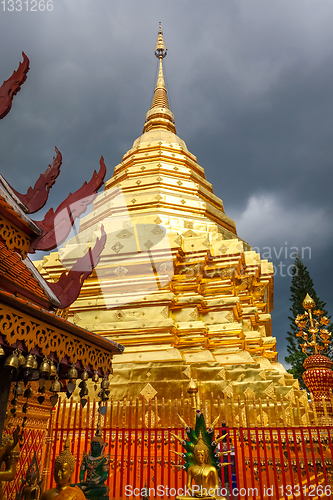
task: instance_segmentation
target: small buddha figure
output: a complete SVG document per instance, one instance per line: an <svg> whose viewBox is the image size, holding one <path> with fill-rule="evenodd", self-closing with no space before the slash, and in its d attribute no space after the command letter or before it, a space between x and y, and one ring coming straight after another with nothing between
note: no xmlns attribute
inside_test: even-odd
<svg viewBox="0 0 333 500"><path fill-rule="evenodd" d="M194 455L197 463L190 466L187 471L187 486L193 496L199 498L216 498L215 496L219 483L217 469L210 463L209 458L208 449L203 440L201 436L194 448ZM194 481L195 487L191 486Z"/></svg>
<svg viewBox="0 0 333 500"><path fill-rule="evenodd" d="M109 487L104 484L109 475L109 455L104 454L104 450L107 444L103 440L99 425L91 442L91 450L89 454L84 452L80 470L80 477L79 475L80 482L78 485L84 493L87 499L104 500L109 499L108 492L109 494Z"/></svg>
<svg viewBox="0 0 333 500"><path fill-rule="evenodd" d="M12 481L16 474L16 469L17 463L19 459L20 454L18 442L19 442L19 432L20 430L18 426L12 435L3 435L0 447L0 500L3 500L3 496L2 483Z"/></svg>
<svg viewBox="0 0 333 500"><path fill-rule="evenodd" d="M43 477L40 477L39 469L38 464L36 453L35 453L31 463L29 466L25 477L22 477L22 481L20 489L16 496L16 500L39 500L40 496L41 489L41 485L43 481Z"/></svg>
<svg viewBox="0 0 333 500"><path fill-rule="evenodd" d="M85 500L86 498L82 491L79 488L71 486L70 482L75 468L75 459L69 449L69 439L67 439L64 449L56 459L54 469L54 478L56 483L56 487L48 490L43 493L40 500Z"/></svg>

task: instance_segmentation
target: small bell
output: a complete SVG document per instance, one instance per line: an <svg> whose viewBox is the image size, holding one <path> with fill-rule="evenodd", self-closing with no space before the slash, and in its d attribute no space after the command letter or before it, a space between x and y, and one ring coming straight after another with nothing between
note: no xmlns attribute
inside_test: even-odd
<svg viewBox="0 0 333 500"><path fill-rule="evenodd" d="M95 371L92 377L92 381L95 383L97 383L99 380L98 372L96 371Z"/></svg>
<svg viewBox="0 0 333 500"><path fill-rule="evenodd" d="M17 369L19 365L18 358L18 357L15 350L5 361L4 366L7 370L10 370Z"/></svg>
<svg viewBox="0 0 333 500"><path fill-rule="evenodd" d="M104 389L108 389L109 387L110 382L109 381L107 378L104 378L101 383L101 388Z"/></svg>
<svg viewBox="0 0 333 500"><path fill-rule="evenodd" d="M55 377L57 374L57 369L54 363L52 362L54 361L51 361L50 368L50 377Z"/></svg>
<svg viewBox="0 0 333 500"><path fill-rule="evenodd" d="M82 381L85 381L89 379L89 375L86 369L83 369L85 370L81 373L80 377Z"/></svg>
<svg viewBox="0 0 333 500"><path fill-rule="evenodd" d="M29 369L29 370L34 368L35 356L30 353L26 356L25 360L25 364L23 366L24 369Z"/></svg>
<svg viewBox="0 0 333 500"><path fill-rule="evenodd" d="M51 369L50 364L47 358L48 357L45 357L39 367L39 371L42 378L48 378L49 374L50 376Z"/></svg>
<svg viewBox="0 0 333 500"><path fill-rule="evenodd" d="M20 382L18 382L16 388L16 395L20 396L21 395L22 395L24 391L21 385L20 386Z"/></svg>
<svg viewBox="0 0 333 500"><path fill-rule="evenodd" d="M5 352L1 345L0 346L0 357L1 357L5 356Z"/></svg>
<svg viewBox="0 0 333 500"><path fill-rule="evenodd" d="M60 392L62 388L62 384L59 380L57 376L55 380L54 380L50 389L50 391L56 393Z"/></svg>
<svg viewBox="0 0 333 500"><path fill-rule="evenodd" d="M68 375L67 375L70 380L76 380L78 377L78 372L76 368L75 367L74 362L68 372Z"/></svg>
<svg viewBox="0 0 333 500"><path fill-rule="evenodd" d="M24 366L26 360L21 351L19 351L18 359L18 363L19 367L20 368Z"/></svg>
<svg viewBox="0 0 333 500"><path fill-rule="evenodd" d="M38 368L38 362L36 357L34 356L33 366L33 370L37 370Z"/></svg>

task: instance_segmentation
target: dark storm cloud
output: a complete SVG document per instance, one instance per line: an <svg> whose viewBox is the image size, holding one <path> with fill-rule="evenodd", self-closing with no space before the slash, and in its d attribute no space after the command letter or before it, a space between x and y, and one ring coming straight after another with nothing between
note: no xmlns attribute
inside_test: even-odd
<svg viewBox="0 0 333 500"><path fill-rule="evenodd" d="M264 0L176 0L160 1L54 0L54 10L50 12L0 12L1 48L0 80L7 79L18 64L23 49L32 61L26 84L16 97L11 113L0 122L1 172L20 191L27 189L50 162L56 145L63 154L62 173L52 190L49 204L56 206L66 195L88 180L102 153L108 167L108 177L141 132L145 115L151 101L157 64L153 54L158 26L161 21L169 53L165 63L169 95L176 118L177 131L203 167L215 193L224 200L226 213L236 220L239 235L255 247L262 248L310 247L313 253L305 259L320 297L327 302L329 310L333 313L333 293L331 289L332 210L333 116L333 3L329 0L313 0L268 2ZM277 274L273 334L277 336L281 361L285 354L284 339L287 324L290 277ZM290 265L293 258L277 258L272 250L274 264Z"/></svg>

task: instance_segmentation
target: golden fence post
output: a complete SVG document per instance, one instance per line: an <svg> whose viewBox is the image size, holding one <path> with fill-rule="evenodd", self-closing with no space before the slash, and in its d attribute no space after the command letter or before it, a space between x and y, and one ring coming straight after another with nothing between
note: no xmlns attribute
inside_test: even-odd
<svg viewBox="0 0 333 500"><path fill-rule="evenodd" d="M69 409L68 413L67 426L67 433L66 438L70 437L69 436L69 430L68 430L71 426L71 416L73 413L73 398L74 400L73 396L70 401Z"/></svg>
<svg viewBox="0 0 333 500"><path fill-rule="evenodd" d="M263 428L265 425L263 416L262 401L260 397L259 400L259 406L260 422L260 423Z"/></svg>
<svg viewBox="0 0 333 500"><path fill-rule="evenodd" d="M241 402L240 395L238 395L237 399L238 413L239 421L239 425L240 427L244 427L243 422L241 407ZM234 423L235 421L235 413L233 410L232 415L232 419Z"/></svg>
<svg viewBox="0 0 333 500"><path fill-rule="evenodd" d="M273 427L272 422L270 408L269 399L270 398L266 397L266 403L268 419L268 425L269 427Z"/></svg>
<svg viewBox="0 0 333 500"><path fill-rule="evenodd" d="M278 411L277 403L277 399L275 399L273 403L274 407L274 411L275 417L276 427L280 427L281 426L280 423L280 419Z"/></svg>
<svg viewBox="0 0 333 500"><path fill-rule="evenodd" d="M175 402L175 410L174 415L180 414L179 413L178 404L178 400L176 397ZM176 426L177 426L179 419L177 419L177 425L175 422Z"/></svg>
<svg viewBox="0 0 333 500"><path fill-rule="evenodd" d="M173 401L169 400L169 412L168 427L171 428L171 423L172 407L172 402Z"/></svg>
<svg viewBox="0 0 333 500"><path fill-rule="evenodd" d="M298 417L298 422L300 428L302 426L301 413L299 401L299 398L296 394L296 401Z"/></svg>
<svg viewBox="0 0 333 500"><path fill-rule="evenodd" d="M155 428L160 427L159 423L158 410L158 403L157 396L155 396Z"/></svg>
<svg viewBox="0 0 333 500"><path fill-rule="evenodd" d="M204 412L205 418L205 420L208 424L209 422L209 410L208 405L209 403L206 399L205 404Z"/></svg>
<svg viewBox="0 0 333 500"><path fill-rule="evenodd" d="M142 402L141 413L142 411L141 420L141 427L144 428L145 426L145 422L146 406L146 401L143 395L142 398Z"/></svg>
<svg viewBox="0 0 333 500"><path fill-rule="evenodd" d="M138 429L139 425L139 399L137 396L135 404L135 428Z"/></svg>
<svg viewBox="0 0 333 500"><path fill-rule="evenodd" d="M126 424L126 410L127 404L126 397L124 397L122 403L122 428L125 428Z"/></svg>
<svg viewBox="0 0 333 500"><path fill-rule="evenodd" d="M251 419L249 413L249 400L245 394L244 395L244 403L245 413L246 425L247 427L251 427Z"/></svg>
<svg viewBox="0 0 333 500"><path fill-rule="evenodd" d="M187 389L188 394L190 395L192 408L192 418L193 422L192 427L195 428L196 418L196 411L199 406L198 405L198 387L195 381L191 378Z"/></svg>
<svg viewBox="0 0 333 500"><path fill-rule="evenodd" d="M226 424L228 427L229 423L228 406L228 402L226 394L224 392L224 401L225 417Z"/></svg>
<svg viewBox="0 0 333 500"><path fill-rule="evenodd" d="M186 412L184 420L186 420L186 422L191 422L191 413L190 406L190 402L187 398L186 403Z"/></svg>
<svg viewBox="0 0 333 500"><path fill-rule="evenodd" d="M315 423L315 426L319 427L318 426L318 418L316 409L314 399L312 391L310 394L312 406L313 407L313 411Z"/></svg>
<svg viewBox="0 0 333 500"><path fill-rule="evenodd" d="M307 422L306 425L309 426L311 425L310 415L309 413L309 409L308 400L304 406Z"/></svg>
<svg viewBox="0 0 333 500"><path fill-rule="evenodd" d="M56 414L56 410L54 406L51 410L51 413L49 423L46 440L46 447L43 466L43 472L44 480L42 484L42 492L44 492L47 487L48 479L50 474L51 460L51 456L52 446L55 441L55 437L53 434L54 423ZM59 403L60 405L60 400Z"/></svg>
<svg viewBox="0 0 333 500"><path fill-rule="evenodd" d="M283 397L282 394L280 396L281 406L283 421L284 428L285 427L287 427L287 423L286 414L285 410Z"/></svg>
<svg viewBox="0 0 333 500"><path fill-rule="evenodd" d="M129 413L128 424L128 428L131 429L132 427L133 410L133 401L132 397L130 397L129 404Z"/></svg>
<svg viewBox="0 0 333 500"><path fill-rule="evenodd" d="M111 399L111 405L110 410L109 425L110 429L112 429L113 423L113 413L114 401L114 397L112 394Z"/></svg>
<svg viewBox="0 0 333 500"><path fill-rule="evenodd" d="M212 391L210 394L210 423L212 424L214 420L214 412L213 414L214 406L214 396Z"/></svg>
<svg viewBox="0 0 333 500"><path fill-rule="evenodd" d="M167 428L166 415L166 410L165 399L163 396L162 401L162 408L163 410L162 415L163 423L162 421L163 428Z"/></svg>
<svg viewBox="0 0 333 500"><path fill-rule="evenodd" d="M182 390L181 393L181 403L180 414L184 420L184 413L185 409L184 404L184 394Z"/></svg>
<svg viewBox="0 0 333 500"><path fill-rule="evenodd" d="M257 413L256 402L256 398L254 394L253 397L253 406L254 422L254 427L257 427Z"/></svg>
<svg viewBox="0 0 333 500"><path fill-rule="evenodd" d="M120 401L117 401L117 412L116 423L116 427L118 428L120 427L119 423L120 425Z"/></svg>
<svg viewBox="0 0 333 500"><path fill-rule="evenodd" d="M148 405L148 423L147 427L150 429L152 427L151 423L152 425L152 403L151 398L149 398Z"/></svg>
<svg viewBox="0 0 333 500"><path fill-rule="evenodd" d="M230 400L231 402L231 408L232 422L234 423L236 421L236 417L234 401L234 396L232 395Z"/></svg>
<svg viewBox="0 0 333 500"><path fill-rule="evenodd" d="M326 426L330 425L329 424L328 414L327 410L326 401L324 396L322 396L322 402L324 411L325 419Z"/></svg>
<svg viewBox="0 0 333 500"><path fill-rule="evenodd" d="M291 421L291 426L293 427L295 426L294 417L292 404L290 399L289 401L289 409Z"/></svg>

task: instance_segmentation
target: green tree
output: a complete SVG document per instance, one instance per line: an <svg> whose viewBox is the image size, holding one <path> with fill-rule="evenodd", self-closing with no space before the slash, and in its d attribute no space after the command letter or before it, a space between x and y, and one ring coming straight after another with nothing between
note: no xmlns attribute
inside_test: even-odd
<svg viewBox="0 0 333 500"><path fill-rule="evenodd" d="M318 296L314 288L313 281L306 266L303 263L299 255L297 255L292 272L292 283L290 289L291 293L290 300L293 303L290 309L292 316L287 317L290 321L290 329L287 333L286 339L288 343L287 348L289 355L285 357L285 361L291 365L291 369L286 370L293 375L298 380L301 388L305 389L306 387L303 381L302 376L304 370L303 363L307 356L301 349L300 344L305 341L301 338L295 336L299 329L294 322L298 314L304 314L304 309L302 304L307 292L316 303L316 308L324 311L324 315L330 318L325 308L326 304ZM332 329L332 324L327 328L331 333ZM327 354L332 359L331 353Z"/></svg>

